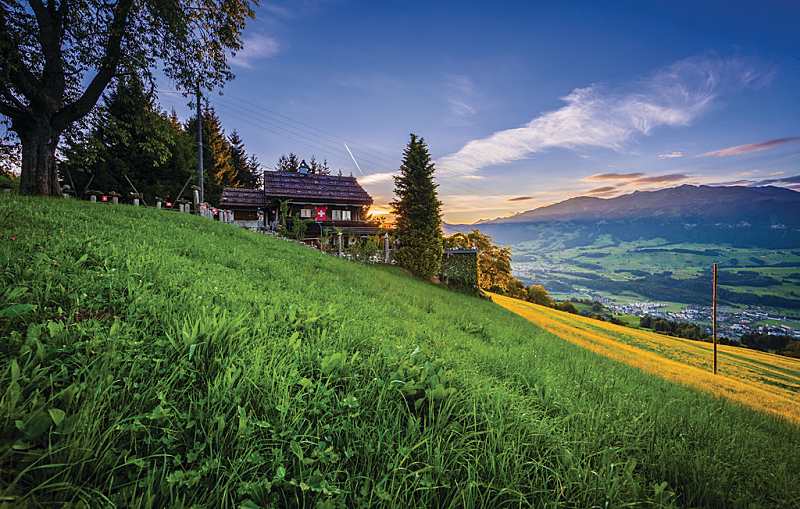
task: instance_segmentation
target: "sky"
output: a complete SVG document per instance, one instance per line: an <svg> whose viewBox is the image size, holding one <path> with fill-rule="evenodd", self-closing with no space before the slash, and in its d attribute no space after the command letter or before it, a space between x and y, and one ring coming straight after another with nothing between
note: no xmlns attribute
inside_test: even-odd
<svg viewBox="0 0 800 509"><path fill-rule="evenodd" d="M606 198L631 192L688 184L780 185L800 190L800 138L800 1L720 2L615 2L612 9L603 2L374 2L349 0L274 2L265 0L244 32L244 49L230 59L236 79L207 96L227 131L238 130L248 147L269 170L282 153L294 152L305 158L327 159L333 168L355 176L375 199L375 212L386 212L404 147L411 132L424 137L434 159L445 221L456 224L504 216L582 195ZM171 93L166 84L160 102L185 117L190 114L186 99Z"/></svg>

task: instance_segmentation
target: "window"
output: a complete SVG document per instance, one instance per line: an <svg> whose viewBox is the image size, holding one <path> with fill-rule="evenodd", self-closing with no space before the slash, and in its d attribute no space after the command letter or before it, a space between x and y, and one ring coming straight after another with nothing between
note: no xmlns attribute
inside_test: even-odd
<svg viewBox="0 0 800 509"><path fill-rule="evenodd" d="M300 217L303 218L309 218L313 217L314 213L313 209L309 208L301 208L300 213Z"/></svg>
<svg viewBox="0 0 800 509"><path fill-rule="evenodd" d="M332 219L335 221L347 221L351 220L351 210L332 210Z"/></svg>

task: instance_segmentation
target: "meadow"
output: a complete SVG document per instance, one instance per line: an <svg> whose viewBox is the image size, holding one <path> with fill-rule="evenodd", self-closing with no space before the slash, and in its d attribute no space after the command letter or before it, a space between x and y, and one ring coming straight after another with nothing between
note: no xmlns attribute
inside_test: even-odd
<svg viewBox="0 0 800 509"><path fill-rule="evenodd" d="M524 317L536 325L565 340L658 376L743 403L754 408L780 416L800 424L800 360L736 346L718 345L718 374L713 376L713 345L709 342L678 338L567 313L550 308L494 294L491 298L502 306Z"/></svg>
<svg viewBox="0 0 800 509"><path fill-rule="evenodd" d="M524 279L542 282L553 294L563 297L585 296L589 293L606 297L618 303L637 301L656 301L675 304L680 307L686 304L707 304L710 291L710 265L716 262L720 268L719 282L723 300L726 304L737 307L758 305L786 316L800 318L800 251L793 249L748 248L719 244L670 243L658 238L622 242L604 234L589 245L575 245L539 240L521 242L512 246L515 273Z"/></svg>
<svg viewBox="0 0 800 509"><path fill-rule="evenodd" d="M185 214L72 201L0 196L0 503L18 508L71 504L75 507L616 507L797 507L800 503L800 428L790 418L671 381L582 347L488 300L457 293L412 278L397 268L357 265L296 244Z"/></svg>

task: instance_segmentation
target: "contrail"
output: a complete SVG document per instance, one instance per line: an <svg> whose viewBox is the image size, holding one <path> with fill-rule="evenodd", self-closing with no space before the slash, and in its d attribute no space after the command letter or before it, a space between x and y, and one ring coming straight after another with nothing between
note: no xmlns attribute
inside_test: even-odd
<svg viewBox="0 0 800 509"><path fill-rule="evenodd" d="M350 149L349 148L345 142L344 145L347 151L357 168L362 177L364 174Z"/></svg>

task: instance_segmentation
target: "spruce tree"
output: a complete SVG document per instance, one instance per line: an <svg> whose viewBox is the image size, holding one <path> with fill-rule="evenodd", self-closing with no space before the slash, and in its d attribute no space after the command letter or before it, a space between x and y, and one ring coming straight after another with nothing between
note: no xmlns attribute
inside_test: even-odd
<svg viewBox="0 0 800 509"><path fill-rule="evenodd" d="M443 248L441 225L441 203L438 198L437 185L434 180L435 168L424 140L411 133L409 142L404 152L404 156L399 175L394 177L396 199L391 203L396 223L396 233L399 243L395 258L398 264L420 277L429 279L438 275L440 271Z"/></svg>
<svg viewBox="0 0 800 509"><path fill-rule="evenodd" d="M235 129L229 137L229 141L231 153L231 163L234 171L235 179L239 187L254 189L259 186L261 178L258 159L253 155L248 156L244 143L237 131Z"/></svg>
<svg viewBox="0 0 800 509"><path fill-rule="evenodd" d="M137 77L127 77L116 82L114 89L106 95L103 103L88 120L86 128L69 133L62 147L58 170L64 180L75 184L77 193L81 193L87 187L107 192L116 191L124 196L132 190L128 178L133 183L138 191L144 194L145 202L152 204L155 196L165 197L176 193L193 171L194 165L193 142L183 131L176 118L171 118L161 111L154 97L146 91L142 82Z"/></svg>
<svg viewBox="0 0 800 509"><path fill-rule="evenodd" d="M224 133L221 122L213 108L207 108L203 113L203 143L204 185L205 201L214 205L218 204L223 187L237 187L236 175L231 160L231 151L230 144ZM186 132L196 140L196 116L190 118L186 125Z"/></svg>

